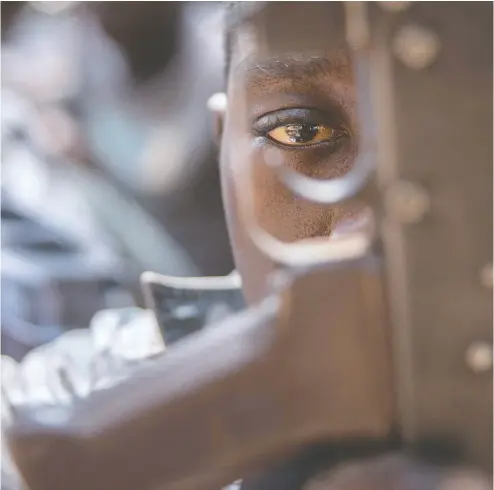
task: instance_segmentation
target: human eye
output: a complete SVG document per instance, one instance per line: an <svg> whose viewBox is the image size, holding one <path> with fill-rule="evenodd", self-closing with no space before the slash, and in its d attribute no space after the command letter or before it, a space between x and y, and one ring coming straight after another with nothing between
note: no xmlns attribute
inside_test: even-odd
<svg viewBox="0 0 494 490"><path fill-rule="evenodd" d="M279 145L286 147L293 147L306 148L324 145L333 145L340 140L348 136L348 131L343 127L331 119L329 115L314 109L285 109L266 114L255 121L253 128L255 133Z"/></svg>

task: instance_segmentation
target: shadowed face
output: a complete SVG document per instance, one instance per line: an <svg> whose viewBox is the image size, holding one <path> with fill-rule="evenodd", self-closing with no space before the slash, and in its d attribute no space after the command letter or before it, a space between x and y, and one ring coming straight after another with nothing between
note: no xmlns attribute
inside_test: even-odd
<svg viewBox="0 0 494 490"><path fill-rule="evenodd" d="M228 76L227 107L221 146L221 163L223 194L231 241L237 267L242 277L247 301L252 302L261 298L266 290L266 277L273 266L255 247L248 236L239 215L239 194L248 184L237 171L242 159L247 159L252 166L255 209L258 221L263 228L283 242L291 242L314 237L327 236L363 221L364 210L322 206L310 203L297 197L280 183L273 169L263 164L267 151L283 165L304 175L319 179L331 179L342 176L350 170L357 154L356 99L351 59L346 51L337 49L331 52L307 54L302 53L276 58L262 56L260 48L247 26L241 26L235 33L231 49L231 59Z"/></svg>

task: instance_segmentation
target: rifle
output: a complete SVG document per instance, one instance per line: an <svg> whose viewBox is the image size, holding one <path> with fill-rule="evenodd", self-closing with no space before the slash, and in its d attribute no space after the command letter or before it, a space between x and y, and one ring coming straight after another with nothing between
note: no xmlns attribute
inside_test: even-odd
<svg viewBox="0 0 494 490"><path fill-rule="evenodd" d="M289 245L278 242L258 225L248 190L241 203L244 221L259 249L277 262L270 293L262 302L206 330L190 335L128 380L68 407L41 407L20 409L7 433L12 454L30 490L216 489L311 444L323 442L351 446L365 441L406 450L431 440L458 449L458 458L490 472L492 467L492 3L378 2L336 2L298 3L262 2L244 5L254 33L264 39L266 54L327 48L348 42L355 54L361 130L360 156L352 171L340 180L318 181L293 173L265 157L281 180L298 196L325 204L364 202L374 210L374 233L355 233L333 241ZM248 179L252 170L239 157L239 167Z"/></svg>

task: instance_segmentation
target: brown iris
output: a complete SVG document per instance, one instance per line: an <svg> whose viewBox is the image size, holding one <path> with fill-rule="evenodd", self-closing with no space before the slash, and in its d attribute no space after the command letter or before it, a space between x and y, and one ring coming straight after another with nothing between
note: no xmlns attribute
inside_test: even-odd
<svg viewBox="0 0 494 490"><path fill-rule="evenodd" d="M308 146L327 141L333 140L341 136L343 133L329 126L297 123L298 124L288 124L279 126L267 133L268 136L273 140L281 144L289 146Z"/></svg>

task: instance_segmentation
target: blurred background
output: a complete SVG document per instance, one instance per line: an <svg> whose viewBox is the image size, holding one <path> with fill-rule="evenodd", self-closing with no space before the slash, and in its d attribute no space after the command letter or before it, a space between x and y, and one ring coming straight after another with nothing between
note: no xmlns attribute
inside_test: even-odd
<svg viewBox="0 0 494 490"><path fill-rule="evenodd" d="M213 138L213 120L206 107L209 96L223 89L224 64L222 30L223 8L221 2L2 2L1 110L1 203L2 237L1 245L2 353L19 360L32 349L53 340L66 331L87 327L91 318L101 309L143 305L139 282L140 273L149 270L168 275L185 276L225 275L233 269L222 209L216 147Z"/></svg>

